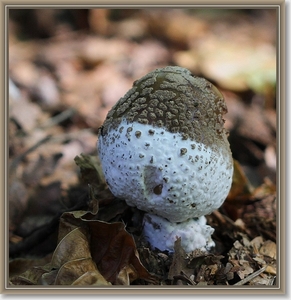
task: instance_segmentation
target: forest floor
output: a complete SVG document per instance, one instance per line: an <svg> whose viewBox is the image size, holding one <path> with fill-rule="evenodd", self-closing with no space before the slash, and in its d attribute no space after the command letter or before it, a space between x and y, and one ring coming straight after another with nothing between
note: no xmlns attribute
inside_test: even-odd
<svg viewBox="0 0 291 300"><path fill-rule="evenodd" d="M192 286L227 285L276 286L277 268L277 244L276 151L276 15L274 10L232 11L166 9L96 10L47 10L16 10L11 13L9 24L9 119L8 123L9 171L9 238L10 250L9 279L10 285L188 285ZM229 133L229 140L235 163L235 171L232 188L224 204L207 217L207 223L215 229L213 236L216 246L209 252L196 251L186 254L178 238L174 253L150 248L141 238L142 212L129 206L121 199L115 199L106 185L98 161L96 147L98 130L112 106L130 89L134 81L152 70L168 65L177 65L190 69L193 74L204 77L215 84L223 94L228 108L225 125Z"/></svg>

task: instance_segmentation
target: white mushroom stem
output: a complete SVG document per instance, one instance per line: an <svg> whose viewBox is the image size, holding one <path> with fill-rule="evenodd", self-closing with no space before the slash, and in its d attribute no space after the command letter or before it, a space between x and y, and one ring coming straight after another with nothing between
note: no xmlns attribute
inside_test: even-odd
<svg viewBox="0 0 291 300"><path fill-rule="evenodd" d="M199 249L203 251L207 251L215 245L211 237L214 231L212 227L206 224L206 218L203 216L194 219L190 219L186 221L178 223L173 223L159 216L148 213L144 215L143 228L143 234L145 238L150 244L153 249L156 248L162 251L166 250L170 252L174 252L174 244L177 238L181 237L181 244L184 250L188 253L195 250L195 249Z"/></svg>

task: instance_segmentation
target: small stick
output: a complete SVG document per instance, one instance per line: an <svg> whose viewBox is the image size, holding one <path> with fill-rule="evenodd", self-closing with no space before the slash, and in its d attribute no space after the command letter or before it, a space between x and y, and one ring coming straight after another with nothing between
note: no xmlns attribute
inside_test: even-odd
<svg viewBox="0 0 291 300"><path fill-rule="evenodd" d="M41 125L40 124L40 128L46 128L51 127L60 123L68 119L73 116L76 112L77 111L73 108L68 108L70 109L67 109L55 116L51 118L47 121Z"/></svg>
<svg viewBox="0 0 291 300"><path fill-rule="evenodd" d="M50 135L48 135L36 143L36 144L32 146L23 153L18 156L11 162L10 169L12 172L15 168L16 170L17 165L30 153L34 151L36 149L41 145L45 143L50 140L52 136Z"/></svg>
<svg viewBox="0 0 291 300"><path fill-rule="evenodd" d="M253 273L247 277L236 283L233 285L243 285L259 275L260 274L264 272L266 270L267 266L267 265L263 267L257 271Z"/></svg>

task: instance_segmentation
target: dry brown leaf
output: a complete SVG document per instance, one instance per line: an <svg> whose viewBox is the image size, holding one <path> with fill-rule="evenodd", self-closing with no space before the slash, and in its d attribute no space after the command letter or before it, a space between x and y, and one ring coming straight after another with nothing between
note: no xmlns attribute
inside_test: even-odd
<svg viewBox="0 0 291 300"><path fill-rule="evenodd" d="M258 236L254 238L250 243L250 244L253 248L255 253L259 253L258 252L264 241L263 240L262 236Z"/></svg>
<svg viewBox="0 0 291 300"><path fill-rule="evenodd" d="M12 260L9 264L9 278L15 277L23 273L29 269L34 267L35 266L42 266L50 262L51 258L51 255L49 255L43 258L37 259L20 258Z"/></svg>
<svg viewBox="0 0 291 300"><path fill-rule="evenodd" d="M48 270L42 274L41 279L40 277L39 282L43 285L54 285L55 279L57 275L58 271L58 269L50 269L52 270ZM48 266L50 266L49 264Z"/></svg>
<svg viewBox="0 0 291 300"><path fill-rule="evenodd" d="M254 272L254 270L250 265L248 261L239 260L241 261L239 262L242 267L243 267L240 272L241 276L242 274L243 276L241 279ZM239 275L239 272L238 273Z"/></svg>
<svg viewBox="0 0 291 300"><path fill-rule="evenodd" d="M29 197L27 189L25 185L19 180L15 178L15 179L11 180L9 187L9 226L10 230L17 228L21 222L23 218L28 205L28 201Z"/></svg>
<svg viewBox="0 0 291 300"><path fill-rule="evenodd" d="M103 276L99 273L100 272L96 270L94 271L89 271L85 273L72 283L72 285L83 286L111 286L111 283L105 280Z"/></svg>
<svg viewBox="0 0 291 300"><path fill-rule="evenodd" d="M250 199L253 189L253 188L245 174L241 166L238 161L234 159L233 162L234 168L233 179L231 189L227 197L226 202L227 203L231 203L236 206L239 207L243 204Z"/></svg>
<svg viewBox="0 0 291 300"><path fill-rule="evenodd" d="M123 267L118 274L116 280L116 285L130 285L131 282L133 278L136 278L136 271L133 266L129 265L127 265Z"/></svg>
<svg viewBox="0 0 291 300"><path fill-rule="evenodd" d="M52 268L60 269L55 284L69 281L61 275L68 274L75 280L81 276L80 269L76 269L75 261L84 263L86 259L92 258L98 269L105 279L114 284L129 284L133 281L139 278L147 280L150 282L157 282L155 277L149 274L140 261L133 237L126 231L123 223L107 223L96 220L88 220L81 218L88 213L87 212L79 211L64 213L61 218L59 233L59 243L54 253L51 263ZM84 265L81 269L85 272L93 271L92 266L86 269Z"/></svg>
<svg viewBox="0 0 291 300"><path fill-rule="evenodd" d="M10 108L10 117L17 121L17 123L21 126L24 131L28 133L36 127L37 127L39 119L41 118L42 114L42 112L39 106L34 103L31 102L24 98L22 98L22 101L19 101L13 104Z"/></svg>
<svg viewBox="0 0 291 300"><path fill-rule="evenodd" d="M272 258L275 259L276 259L276 248L277 248L275 243L269 240L267 240L267 242L266 240L262 246L261 246L260 250L259 250L261 254Z"/></svg>
<svg viewBox="0 0 291 300"><path fill-rule="evenodd" d="M276 187L274 183L268 178L264 178L264 183L262 184L254 190L252 195L253 197L258 199L262 199L270 195L274 195L276 192Z"/></svg>
<svg viewBox="0 0 291 300"><path fill-rule="evenodd" d="M51 266L55 268L59 268L65 263L72 260L90 257L90 251L87 237L84 231L80 228L76 228L70 232L61 240L56 249L52 257Z"/></svg>
<svg viewBox="0 0 291 300"><path fill-rule="evenodd" d="M198 50L200 55L200 68L205 75L219 83L219 85L227 89L241 91L251 88L260 93L264 93L264 89L275 84L276 76L276 63L275 48L271 45L257 45L249 43L242 47L240 42L235 43L232 38L231 42L220 38L216 39L213 35L208 35L209 38L202 41Z"/></svg>
<svg viewBox="0 0 291 300"><path fill-rule="evenodd" d="M33 267L31 268L30 268L26 271L18 276L15 277L9 280L15 285L23 284L21 285L36 285L40 284L41 279L43 275L47 273L47 269L46 271L45 267Z"/></svg>
<svg viewBox="0 0 291 300"><path fill-rule="evenodd" d="M99 272L96 266L91 257L90 246L88 236L89 231L84 221L79 218L88 212L77 211L70 213L64 213L61 219L59 233L59 242L52 256L50 263L42 267L34 268L36 267L31 268L11 281L12 283L17 284L17 282L26 282L26 284L64 285L76 284L80 284L80 282L94 282L94 285L102 285L109 284ZM78 281L78 278L82 277L85 274L87 274L86 280L84 277ZM94 272L94 276L90 273L87 272ZM93 279L89 279L90 276L95 278ZM96 276L99 273L98 280Z"/></svg>
<svg viewBox="0 0 291 300"><path fill-rule="evenodd" d="M270 195L274 195L276 191L276 186L272 183L270 179L266 178L264 179L264 183L258 187L254 188L248 179L241 166L239 162L234 159L233 162L234 167L233 180L231 188L226 200L223 205L223 207L228 214L231 219L236 220L241 217L242 208L246 205L251 204Z"/></svg>
<svg viewBox="0 0 291 300"><path fill-rule="evenodd" d="M175 241L174 246L174 253L172 263L170 267L168 275L168 279L173 280L174 278L174 276L180 275L181 272L186 270L187 268L188 261L184 258L186 258L186 253L184 249L182 248L181 243L181 239L180 237Z"/></svg>
<svg viewBox="0 0 291 300"><path fill-rule="evenodd" d="M277 274L276 269L276 267L272 266L267 266L265 271L266 273L270 273L272 275L276 275Z"/></svg>
<svg viewBox="0 0 291 300"><path fill-rule="evenodd" d="M133 237L125 230L124 224L120 223L108 223L97 221L92 221L87 223L90 229L91 242L90 240L92 257L101 273L107 280L114 284L116 284L119 280L118 276L121 270L130 266L128 275L131 282L139 278L144 279L152 283L156 283L157 279L149 273L141 263L139 257Z"/></svg>
<svg viewBox="0 0 291 300"><path fill-rule="evenodd" d="M98 274L98 280L95 281L94 285L98 285L98 283L104 283L101 285L107 284L105 285L109 285L109 284L100 273L97 269L96 266L91 257L87 257L89 258L82 258L74 260L69 261L63 264L59 270L55 280L54 284L59 285L67 285L76 284L76 280L79 285L81 281L83 281L88 280L89 274L93 274L94 272L94 278L96 279ZM87 274L87 279L82 275ZM82 278L82 280L80 279L78 278Z"/></svg>

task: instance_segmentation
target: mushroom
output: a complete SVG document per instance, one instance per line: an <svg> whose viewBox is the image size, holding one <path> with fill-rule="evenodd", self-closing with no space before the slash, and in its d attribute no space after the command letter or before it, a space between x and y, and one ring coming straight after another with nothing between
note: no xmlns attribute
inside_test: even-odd
<svg viewBox="0 0 291 300"><path fill-rule="evenodd" d="M228 111L223 97L216 87L205 79L192 75L189 70L174 65L154 70L135 82L130 90L113 106L99 130L97 146L103 171L110 190L118 198L124 199L129 206L133 206L145 212L144 221L144 236L154 249L173 251L175 239L181 236L182 246L189 252L195 249L209 249L215 244L210 237L214 230L206 224L205 215L209 214L221 206L227 196L231 186L233 170L233 162L226 131L224 125L223 115Z"/></svg>

